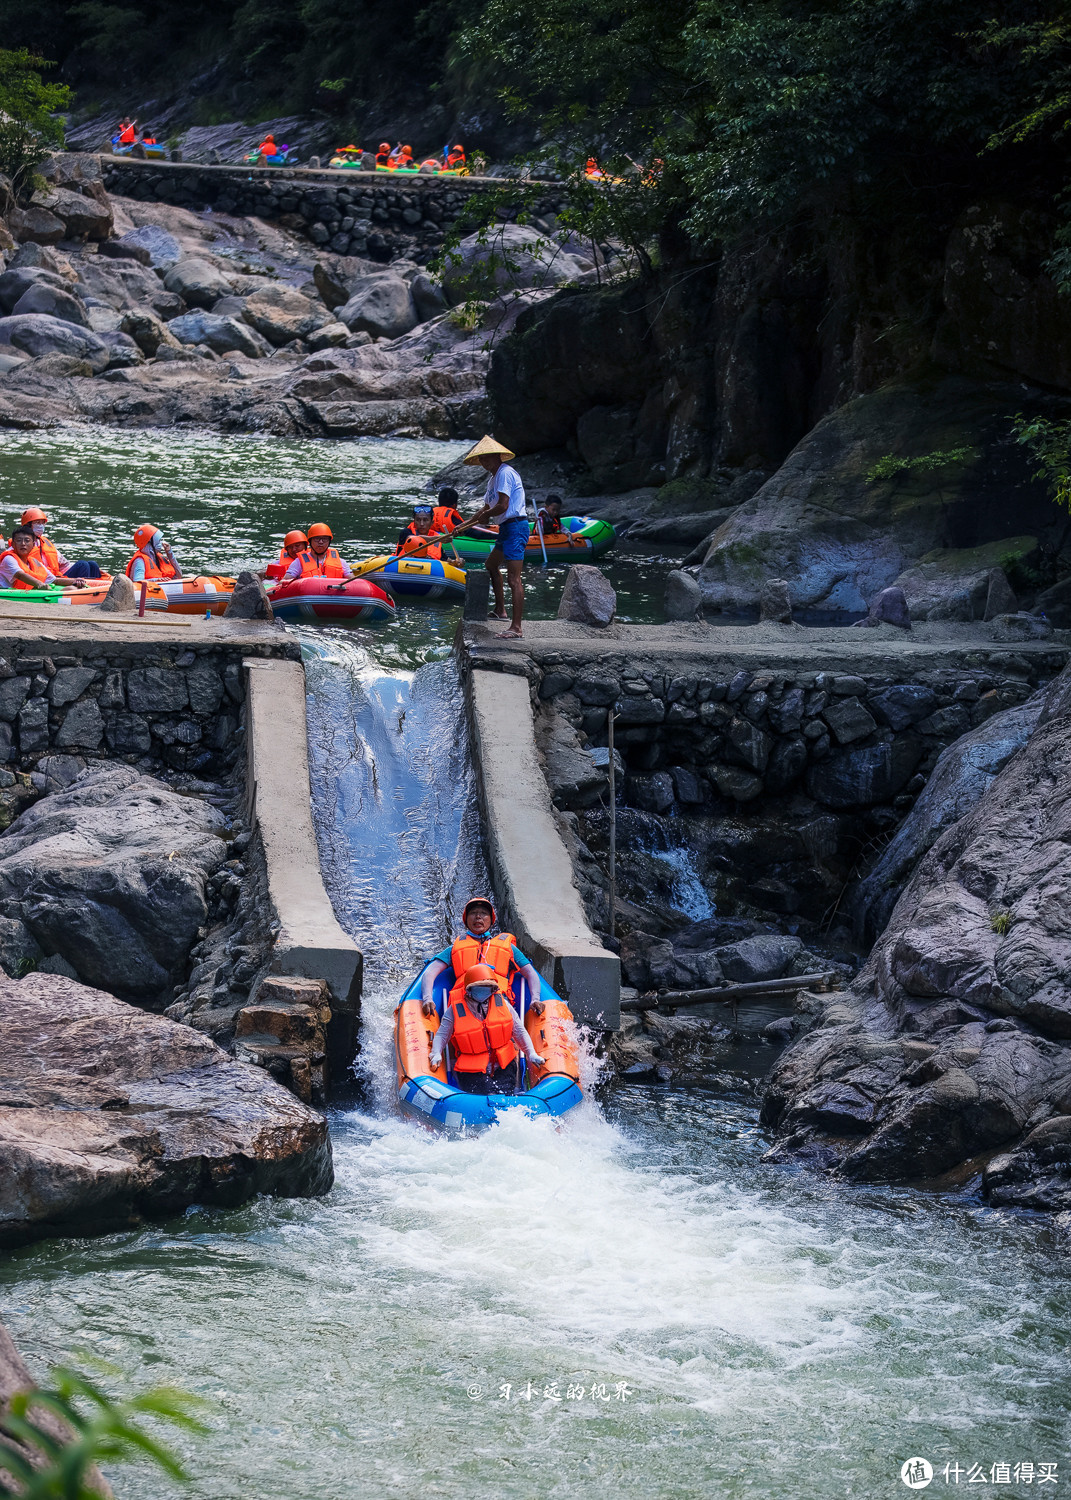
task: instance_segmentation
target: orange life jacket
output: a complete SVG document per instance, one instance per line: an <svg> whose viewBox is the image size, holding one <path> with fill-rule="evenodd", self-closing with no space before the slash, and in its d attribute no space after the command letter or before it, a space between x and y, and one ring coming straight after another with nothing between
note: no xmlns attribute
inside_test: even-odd
<svg viewBox="0 0 1071 1500"><path fill-rule="evenodd" d="M171 562L165 559L157 560L156 556L149 549L140 550L128 561L125 570L128 577L133 577L133 567L138 558L142 559L145 565L144 576L146 580L167 580L176 578L178 574L177 570Z"/></svg>
<svg viewBox="0 0 1071 1500"><path fill-rule="evenodd" d="M264 155L273 155L277 154L277 147L273 139L270 137L262 142L258 149L259 154Z"/></svg>
<svg viewBox="0 0 1071 1500"><path fill-rule="evenodd" d="M295 560L299 563L301 568L300 577L312 577L317 576L342 579L346 579L346 573L339 553L332 547L327 550L322 559L309 549L301 552Z"/></svg>
<svg viewBox="0 0 1071 1500"><path fill-rule="evenodd" d="M441 546L437 543L431 541L430 535L421 536L415 533L408 537L403 544L397 551L398 557L419 550L418 557L441 560L442 554Z"/></svg>
<svg viewBox="0 0 1071 1500"><path fill-rule="evenodd" d="M34 551L38 554L40 559L51 573L57 576L61 575L61 566L59 560L58 549L45 535L37 539Z"/></svg>
<svg viewBox="0 0 1071 1500"><path fill-rule="evenodd" d="M33 551L27 559L21 559L13 547L8 547L0 557L0 562L9 557L14 558L20 570L32 576L40 582L49 582L49 571L39 558L35 557ZM29 589L33 586L16 578L10 586L16 589Z"/></svg>
<svg viewBox="0 0 1071 1500"><path fill-rule="evenodd" d="M543 509L538 512L541 528L544 536L562 534L563 530L562 521Z"/></svg>
<svg viewBox="0 0 1071 1500"><path fill-rule="evenodd" d="M377 167L387 167L390 159L390 151L386 152L381 152L377 153L375 158Z"/></svg>
<svg viewBox="0 0 1071 1500"><path fill-rule="evenodd" d="M455 981L448 995L448 1004L464 997L464 975L470 967L481 963L486 964L493 969L501 989L506 992L515 969L512 958L512 952L516 941L513 934L506 932L490 937L478 938L467 933L454 941L451 951L451 961Z"/></svg>
<svg viewBox="0 0 1071 1500"><path fill-rule="evenodd" d="M488 1073L493 1062L499 1068L507 1067L517 1059L518 1051L512 1039L514 1013L508 1000L499 992L491 997L486 1018L479 1018L466 998L449 1001L453 1011L453 1034L451 1040L455 1055L454 1071L466 1073Z"/></svg>
<svg viewBox="0 0 1071 1500"><path fill-rule="evenodd" d="M125 128L120 132L119 139L119 144L131 144L135 142L136 138L136 132L134 126L130 125Z"/></svg>
<svg viewBox="0 0 1071 1500"><path fill-rule="evenodd" d="M446 169L452 169L465 164L466 157L463 151L459 152L452 152L447 156Z"/></svg>
<svg viewBox="0 0 1071 1500"><path fill-rule="evenodd" d="M463 518L454 507L446 505L432 507L432 527L434 531L446 533L451 531L463 524Z"/></svg>

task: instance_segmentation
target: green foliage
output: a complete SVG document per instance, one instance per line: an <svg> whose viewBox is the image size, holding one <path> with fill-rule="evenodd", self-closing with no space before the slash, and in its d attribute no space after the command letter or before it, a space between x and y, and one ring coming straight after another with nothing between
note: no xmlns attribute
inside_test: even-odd
<svg viewBox="0 0 1071 1500"><path fill-rule="evenodd" d="M1012 430L1017 441L1028 449L1038 464L1034 477L1047 483L1055 503L1071 511L1071 422L1055 421L1038 416L1028 418L1018 412L1012 420Z"/></svg>
<svg viewBox="0 0 1071 1500"><path fill-rule="evenodd" d="M882 456L874 463L865 476L868 483L894 479L904 474L925 474L932 473L953 465L972 462L978 458L978 450L970 445L947 450L935 450L928 454L910 458L898 457L890 454Z"/></svg>
<svg viewBox="0 0 1071 1500"><path fill-rule="evenodd" d="M14 1395L7 1412L0 1416L0 1434L9 1441L0 1443L0 1496L19 1496L21 1500L94 1500L100 1492L90 1487L92 1469L99 1464L146 1457L171 1478L181 1480L187 1477L177 1458L145 1429L140 1420L146 1416L195 1433L207 1430L191 1413L202 1403L186 1393L163 1386L121 1402L114 1399L79 1373L62 1367L52 1371L54 1386ZM51 1417L70 1428L69 1437L58 1437Z"/></svg>
<svg viewBox="0 0 1071 1500"><path fill-rule="evenodd" d="M69 102L69 91L64 85L44 83L40 70L54 65L22 48L14 51L0 49L0 171L10 178L17 192L31 185L36 168L54 147L63 145L63 126L53 116Z"/></svg>
<svg viewBox="0 0 1071 1500"><path fill-rule="evenodd" d="M1009 932L1012 924L1012 915L1009 911L1003 910L992 914L990 921L991 930L1003 937Z"/></svg>

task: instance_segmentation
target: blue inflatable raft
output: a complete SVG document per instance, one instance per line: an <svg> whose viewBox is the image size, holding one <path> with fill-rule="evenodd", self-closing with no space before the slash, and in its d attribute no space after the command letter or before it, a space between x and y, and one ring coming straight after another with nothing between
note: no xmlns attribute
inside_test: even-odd
<svg viewBox="0 0 1071 1500"><path fill-rule="evenodd" d="M403 1112L427 1125L456 1130L487 1128L506 1112L519 1109L533 1115L561 1116L583 1100L571 1011L553 989L542 980L538 1003L528 1003L526 982L519 975L514 979L511 999L533 1042L536 1052L544 1058L542 1067L532 1068L521 1058L521 1090L515 1094L470 1095L457 1086L456 1075L443 1064L433 1070L430 1064L431 1046L454 978L449 968L436 977L433 993L437 1014L425 1017L421 1002L421 972L404 993L395 1011L395 1048L399 1104Z"/></svg>

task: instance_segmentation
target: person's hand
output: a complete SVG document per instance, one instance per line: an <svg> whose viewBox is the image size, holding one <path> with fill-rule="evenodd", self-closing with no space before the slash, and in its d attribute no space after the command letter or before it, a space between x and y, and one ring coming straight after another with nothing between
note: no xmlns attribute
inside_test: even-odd
<svg viewBox="0 0 1071 1500"><path fill-rule="evenodd" d="M533 1066L543 1066L546 1060L543 1056L536 1054L529 1059Z"/></svg>
<svg viewBox="0 0 1071 1500"><path fill-rule="evenodd" d="M86 587L88 583L87 579L78 578L67 580L69 586L72 586L77 589L82 589Z"/></svg>
<svg viewBox="0 0 1071 1500"><path fill-rule="evenodd" d="M432 999L424 998L421 1005L422 1012L425 1016L430 1017L437 1014L435 1005Z"/></svg>
<svg viewBox="0 0 1071 1500"><path fill-rule="evenodd" d="M433 1052L429 1058L430 1066L433 1070L438 1068L441 1063L441 1053Z"/></svg>

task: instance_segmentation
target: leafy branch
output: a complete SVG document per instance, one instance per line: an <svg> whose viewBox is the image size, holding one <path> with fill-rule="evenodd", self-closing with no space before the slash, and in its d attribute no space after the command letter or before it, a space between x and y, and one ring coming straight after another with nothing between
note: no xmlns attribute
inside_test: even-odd
<svg viewBox="0 0 1071 1500"><path fill-rule="evenodd" d="M1050 487L1052 501L1071 511L1071 422L1057 422L1038 416L1028 419L1020 411L1012 420L1012 430L1016 440L1028 449L1038 465L1033 477L1045 481Z"/></svg>
<svg viewBox="0 0 1071 1500"><path fill-rule="evenodd" d="M936 450L928 454L910 458L903 458L888 454L879 458L866 474L866 482L871 483L893 479L905 473L925 474L935 472L951 465L971 462L978 458L978 450L970 445L948 450Z"/></svg>
<svg viewBox="0 0 1071 1500"><path fill-rule="evenodd" d="M115 1400L79 1372L61 1366L52 1371L54 1386L23 1391L12 1397L6 1411L0 1415L0 1496L29 1500L101 1500L94 1473L98 1464L146 1457L173 1479L184 1480L188 1477L178 1459L142 1427L141 1419L146 1416L198 1434L207 1430L192 1412L204 1404L188 1393L169 1387L157 1387L125 1401Z"/></svg>

